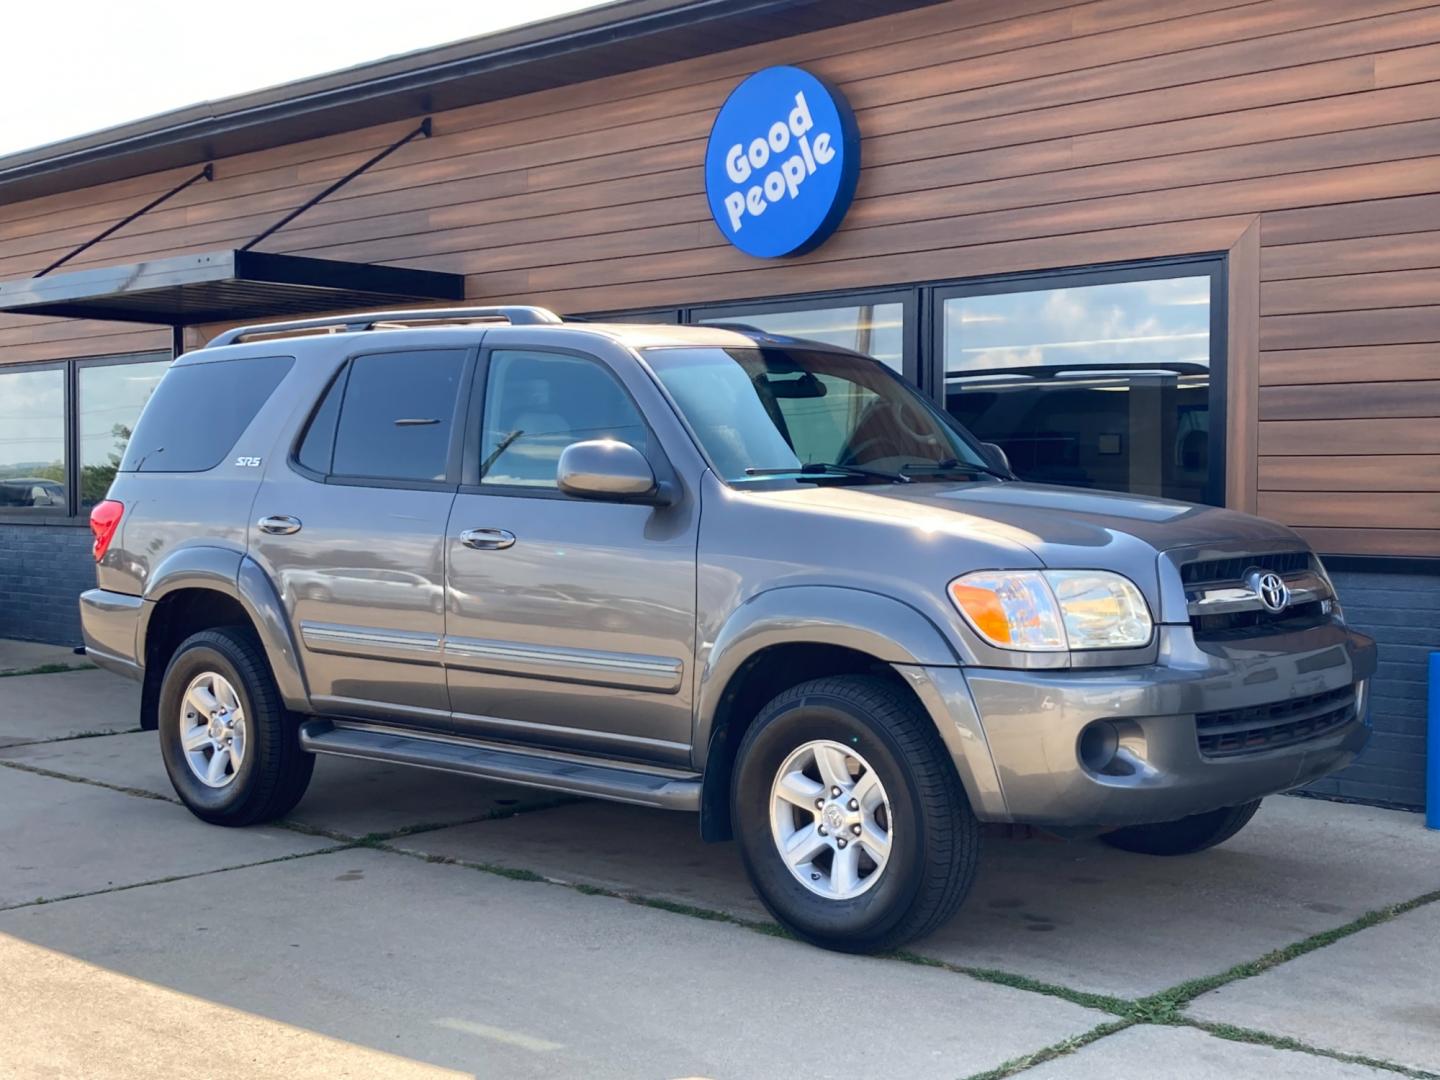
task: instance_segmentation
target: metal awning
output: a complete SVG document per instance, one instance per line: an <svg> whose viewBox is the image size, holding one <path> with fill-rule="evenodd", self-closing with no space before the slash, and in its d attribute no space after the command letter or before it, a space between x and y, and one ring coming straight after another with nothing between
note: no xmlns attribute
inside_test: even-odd
<svg viewBox="0 0 1440 1080"><path fill-rule="evenodd" d="M22 314L183 326L213 322L245 320L464 299L464 277L458 274L244 250L221 251L69 272L0 283L0 314Z"/></svg>

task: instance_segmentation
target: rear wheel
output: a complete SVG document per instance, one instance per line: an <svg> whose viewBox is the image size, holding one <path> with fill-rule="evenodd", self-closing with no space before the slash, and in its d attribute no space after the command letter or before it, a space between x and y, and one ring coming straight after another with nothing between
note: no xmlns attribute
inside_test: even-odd
<svg viewBox="0 0 1440 1080"><path fill-rule="evenodd" d="M852 952L886 951L934 930L955 912L974 880L980 830L932 721L905 692L882 679L868 676L843 676L814 680L791 689L768 704L746 734L739 751L732 792L732 815L745 866L761 899L780 922L801 937L819 946Z"/></svg>
<svg viewBox="0 0 1440 1080"><path fill-rule="evenodd" d="M1126 827L1103 835L1101 839L1110 846L1136 853L1167 856L1190 854L1211 848L1230 839L1248 823L1262 804L1258 799L1248 803L1195 815L1171 822Z"/></svg>
<svg viewBox="0 0 1440 1080"><path fill-rule="evenodd" d="M299 747L295 717L285 709L262 649L251 633L242 628L226 627L200 631L186 639L173 654L162 681L159 704L159 735L164 763L177 795L197 817L217 825L240 826L271 820L285 814L297 804L308 786L315 758Z"/></svg>

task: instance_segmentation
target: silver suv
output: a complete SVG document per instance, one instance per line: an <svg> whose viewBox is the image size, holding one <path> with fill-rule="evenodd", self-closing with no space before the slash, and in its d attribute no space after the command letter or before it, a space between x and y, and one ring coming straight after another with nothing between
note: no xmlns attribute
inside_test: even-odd
<svg viewBox="0 0 1440 1080"><path fill-rule="evenodd" d="M143 681L141 726L156 729L177 795L204 821L239 826L285 815L304 794L316 753L404 763L587 796L698 813L706 840L736 839L756 889L779 921L810 942L851 951L884 950L933 930L961 904L975 874L981 822L1025 822L1157 856L1200 851L1235 834L1267 796L1344 767L1366 742L1365 689L1377 661L1373 642L1347 627L1322 564L1288 528L1221 508L1017 482L997 448L980 443L879 362L853 352L749 329L568 323L539 308L383 313L231 330L172 365L140 418L111 491L93 515L98 586L80 598L87 646L95 662Z"/></svg>

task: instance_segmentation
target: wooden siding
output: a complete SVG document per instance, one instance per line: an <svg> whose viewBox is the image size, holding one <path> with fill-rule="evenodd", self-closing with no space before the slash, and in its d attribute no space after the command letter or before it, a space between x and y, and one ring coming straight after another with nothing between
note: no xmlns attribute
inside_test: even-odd
<svg viewBox="0 0 1440 1080"><path fill-rule="evenodd" d="M1433 0L956 0L890 17L435 116L435 137L411 144L268 240L264 249L463 272L475 302L530 301L573 312L709 302L1208 252L1230 256L1229 502L1292 523L1327 552L1440 556L1440 105L1440 4ZM700 167L710 118L738 77L767 64L801 63L841 85L857 110L865 163L855 204L835 238L801 259L762 264L726 245L708 218ZM216 161L216 175L74 260L74 269L241 244L412 126L400 122ZM193 170L182 169L0 207L0 280L29 275ZM165 348L166 331L77 321L0 318L0 363Z"/></svg>

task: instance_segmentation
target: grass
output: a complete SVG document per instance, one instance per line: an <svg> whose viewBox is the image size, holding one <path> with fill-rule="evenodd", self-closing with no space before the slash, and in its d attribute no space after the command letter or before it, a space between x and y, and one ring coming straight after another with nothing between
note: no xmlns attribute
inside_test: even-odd
<svg viewBox="0 0 1440 1080"><path fill-rule="evenodd" d="M25 669L5 671L0 671L0 678L47 674L51 674L94 669L92 664L74 664L48 663Z"/></svg>

